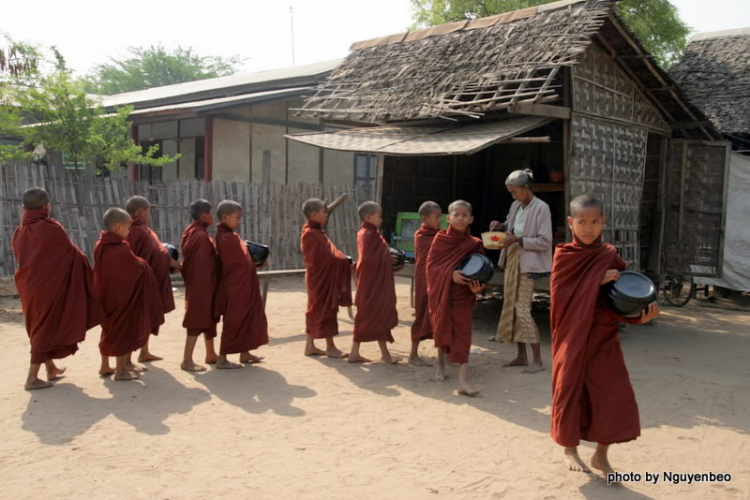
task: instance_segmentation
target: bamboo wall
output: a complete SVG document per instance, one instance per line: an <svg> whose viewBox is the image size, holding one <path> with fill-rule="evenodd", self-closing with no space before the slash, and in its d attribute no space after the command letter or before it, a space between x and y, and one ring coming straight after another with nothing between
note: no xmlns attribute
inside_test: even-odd
<svg viewBox="0 0 750 500"><path fill-rule="evenodd" d="M333 213L328 228L329 236L343 253L356 257L356 232L360 225L356 209L358 204L374 196L368 188L356 189L350 185L232 183L219 181L209 183L194 180L170 181L155 185L123 179L101 178L58 168L23 164L0 165L0 276L12 275L15 264L11 246L11 238L22 217L21 199L23 192L30 187L43 187L51 194L53 208L52 217L62 223L74 243L86 253L91 261L94 246L102 229L101 218L109 207L123 207L129 196L142 195L149 199L152 205L152 227L164 241L179 247L182 231L190 223L189 204L197 198L206 198L216 207L223 199L233 199L243 206L243 219L238 231L241 237L271 246L269 269L291 269L304 267L298 241L304 218L300 211L302 204L307 198L318 197L331 201L343 193L349 193L348 200Z"/></svg>

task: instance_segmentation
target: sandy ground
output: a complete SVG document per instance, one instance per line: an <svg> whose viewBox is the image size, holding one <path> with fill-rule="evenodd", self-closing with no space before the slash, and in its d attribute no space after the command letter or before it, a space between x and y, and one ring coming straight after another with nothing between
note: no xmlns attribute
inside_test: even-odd
<svg viewBox="0 0 750 500"><path fill-rule="evenodd" d="M454 395L455 372L446 384L429 382L430 370L405 364L353 366L337 360L302 357L305 295L302 282L286 281L273 284L267 309L273 341L260 351L267 357L265 364L234 371L212 371L196 376L178 369L183 345L182 298L152 348L167 359L154 364L140 382L126 383L100 379L96 374L98 330L92 330L78 355L65 361L68 376L52 389L30 393L22 389L28 358L28 345L16 299L0 298L0 335L4 342L0 357L5 376L0 379L0 412L3 434L0 444L1 498L178 499L233 498L272 499L504 499L747 499L750 492L750 313L699 308L668 309L656 327L631 327L622 334L626 357L641 410L642 436L637 441L611 448L612 465L624 472L731 473L732 483L664 484L662 476L656 485L639 482L609 486L599 476L568 472L563 468L560 448L549 439L550 371L531 376L500 365L514 354L514 347L484 341L494 329L499 313L497 301L478 306L471 379L482 388L481 398L467 399ZM398 282L400 323L392 350L399 355L408 354L410 315L407 281ZM342 349L350 347L352 325L345 312L340 315ZM543 313L539 314L545 360L549 363L549 330ZM362 354L376 356L376 346L366 346ZM424 356L434 355L429 345L421 346ZM593 447L583 446L582 455L588 459Z"/></svg>

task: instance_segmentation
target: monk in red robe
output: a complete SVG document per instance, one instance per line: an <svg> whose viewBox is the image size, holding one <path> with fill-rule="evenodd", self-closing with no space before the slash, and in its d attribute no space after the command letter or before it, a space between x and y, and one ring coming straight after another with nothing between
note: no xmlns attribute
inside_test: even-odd
<svg viewBox="0 0 750 500"><path fill-rule="evenodd" d="M206 352L206 363L213 364L219 359L214 346L214 339L217 335L216 326L219 320L213 314L213 303L218 282L218 256L213 239L207 230L213 224L214 218L211 204L207 200L199 199L191 204L190 211L193 221L185 230L182 236L181 245L183 256L181 271L185 285L185 298L186 308L183 326L187 331L187 336L183 360L181 367L184 371L199 372L206 371L205 367L194 364L193 355L198 337L203 334L205 338Z"/></svg>
<svg viewBox="0 0 750 500"><path fill-rule="evenodd" d="M303 213L308 220L303 227L301 237L301 249L304 259L306 271L305 279L308 297L308 304L306 314L306 341L305 356L322 355L335 358L347 357L335 345L334 338L338 333L338 311L340 306L347 307L352 306L351 287L351 274L352 264L349 258L340 252L327 236L324 229L328 219L328 210L323 200L312 198L303 203ZM326 351L318 349L314 343L314 339L326 339Z"/></svg>
<svg viewBox="0 0 750 500"><path fill-rule="evenodd" d="M131 218L123 209L113 208L104 213L104 228L94 250L94 287L105 315L102 325L102 336L99 346L102 359L101 376L112 374L107 358L113 355L116 359L115 380L136 380L144 369L133 364L130 355L146 343L150 334L164 322L164 317L157 283L152 270L146 261L134 255L127 242L128 234L131 224Z"/></svg>
<svg viewBox="0 0 750 500"><path fill-rule="evenodd" d="M133 196L127 200L125 207L132 219L132 226L127 240L133 253L147 262L153 270L160 292L163 314L167 314L175 309L170 273L179 271L179 264L173 260L156 233L148 226L151 220L151 206L148 200L141 196ZM143 362L161 360L162 358L153 354L149 350L149 344L148 339L146 343L141 349L138 361ZM158 328L151 333L156 336L159 332Z"/></svg>
<svg viewBox="0 0 750 500"><path fill-rule="evenodd" d="M371 201L362 203L358 210L362 224L357 236L358 259L356 267L357 290L355 299L356 311L352 349L347 361L351 363L371 361L360 355L359 351L361 342L378 342L383 361L387 363L397 363L398 359L392 357L388 349L387 342L395 342L390 331L398 325L396 302L395 282L393 274L394 259L390 254L389 246L379 231L382 224L382 209L377 203Z"/></svg>
<svg viewBox="0 0 750 500"><path fill-rule="evenodd" d="M473 310L477 295L484 287L480 282L470 280L457 268L466 257L473 253L483 253L481 240L470 235L470 226L473 221L472 208L468 201L458 200L449 205L448 216L449 227L436 235L431 246L426 266L428 307L435 345L438 350L438 361L434 379L442 382L445 378L445 357L448 356L451 362L459 365L458 394L473 397L480 392L467 384L467 373L472 334Z"/></svg>
<svg viewBox="0 0 750 500"><path fill-rule="evenodd" d="M412 347L408 363L418 366L431 366L431 364L419 357L418 350L421 341L433 338L432 329L428 312L426 264L430 248L435 237L440 230L442 211L437 203L430 201L426 201L419 207L419 213L422 221L421 226L414 234L415 263L414 278L415 319L412 325L411 332Z"/></svg>
<svg viewBox="0 0 750 500"><path fill-rule="evenodd" d="M23 197L23 218L12 239L12 247L18 266L14 276L25 318L26 328L31 344L31 363L25 386L26 391L51 387L51 382L61 377L65 369L56 366L53 360L63 358L73 354L78 350L77 344L85 339L86 331L101 323L102 314L93 292L91 269L87 258L70 240L63 227L49 216L51 209L50 197L43 188L30 188L25 191ZM42 363L46 368L48 381L39 380L38 374Z"/></svg>
<svg viewBox="0 0 750 500"><path fill-rule="evenodd" d="M223 316L223 326L219 356L216 367L220 369L241 368L241 365L227 361L227 355L239 353L241 363L251 364L260 362L263 358L248 352L269 343L267 320L258 280L257 269L245 243L235 231L241 224L242 208L237 202L226 200L220 203L217 209L217 213L220 223L217 228L216 243L220 263L219 280L215 305L215 316ZM261 268L267 266L265 262Z"/></svg>
<svg viewBox="0 0 750 500"><path fill-rule="evenodd" d="M632 441L640 435L638 408L625 364L618 334L618 323L639 324L649 322L660 313L655 302L639 318L629 319L618 316L608 308L600 295L600 286L619 279L620 272L627 267L614 247L601 241L602 229L606 223L601 202L593 196L583 195L571 201L568 222L574 237L573 243L558 246L555 253L551 279L552 381L551 435L556 442L564 447L564 459L570 471L591 472L576 452L580 439L599 443L590 463L606 475L613 472L607 457L609 444Z"/></svg>

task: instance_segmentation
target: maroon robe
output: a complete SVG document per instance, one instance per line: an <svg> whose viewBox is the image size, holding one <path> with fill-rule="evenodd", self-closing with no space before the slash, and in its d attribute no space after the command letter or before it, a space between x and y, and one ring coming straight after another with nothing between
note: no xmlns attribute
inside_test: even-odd
<svg viewBox="0 0 750 500"><path fill-rule="evenodd" d="M108 356L123 356L143 347L151 333L165 322L158 286L152 270L146 261L134 255L127 242L114 233L103 231L94 249L95 262L93 284L105 315L102 325L102 337L99 345L101 354Z"/></svg>
<svg viewBox="0 0 750 500"><path fill-rule="evenodd" d="M384 341L395 342L390 330L398 325L397 304L393 271L393 263L387 243L375 226L363 221L357 236L358 260L356 267L357 288L355 302L357 308L354 327L354 342Z"/></svg>
<svg viewBox="0 0 750 500"><path fill-rule="evenodd" d="M31 344L31 364L43 363L48 360L60 359L73 354L78 350L77 344L85 339L86 331L101 323L103 315L93 291L91 269L87 258L70 240L63 227L53 219L49 218L47 210L25 210L21 224L12 237L12 247L18 266L14 276L25 318L26 328Z"/></svg>
<svg viewBox="0 0 750 500"><path fill-rule="evenodd" d="M640 434L638 408L625 364L618 334L618 323L640 324L640 319L624 319L607 308L600 296L601 280L608 269L624 270L626 266L613 246L601 243L601 239L591 245L585 245L576 238L573 243L558 246L555 253L551 281L552 379L551 435L558 444L568 447L578 446L580 439L603 444L626 442L637 438Z"/></svg>
<svg viewBox="0 0 750 500"><path fill-rule="evenodd" d="M134 217L128 238L128 242L133 253L144 260L151 266L159 288L164 315L175 309L175 305L170 275L172 258L156 233L152 230L139 217ZM158 336L158 329L151 333Z"/></svg>
<svg viewBox="0 0 750 500"><path fill-rule="evenodd" d="M306 333L317 339L328 338L338 335L338 326L337 315L340 306L348 307L352 305L351 288L351 265L345 255L340 252L330 240L319 223L309 220L303 227L301 238L301 249L304 259L306 271L305 279L308 296L308 304L306 314Z"/></svg>
<svg viewBox="0 0 750 500"><path fill-rule="evenodd" d="M469 286L456 284L453 280L453 273L468 254L475 253L483 253L481 240L470 235L468 231L462 233L449 226L447 230L442 230L435 236L428 256L426 269L427 277L427 293L429 313L436 348L446 348L451 362L461 364L468 363L472 337L473 308L477 297Z"/></svg>
<svg viewBox="0 0 750 500"><path fill-rule="evenodd" d="M220 223L217 228L216 243L220 263L219 280L214 312L216 316L223 316L223 325L220 350L221 355L240 353L255 349L269 342L267 321L259 285L257 270L244 241L224 223Z"/></svg>
<svg viewBox="0 0 750 500"><path fill-rule="evenodd" d="M195 220L185 230L182 236L181 245L183 256L181 271L185 285L185 294L186 310L183 325L187 330L188 336L197 336L204 332L206 338L215 338L217 334L216 326L219 320L213 313L213 302L216 292L218 281L218 256L213 239L207 231L209 225Z"/></svg>
<svg viewBox="0 0 750 500"><path fill-rule="evenodd" d="M421 340L428 339L433 337L431 324L428 312L427 287L427 283L426 268L429 251L433 241L439 230L428 227L424 224L414 233L414 244L416 261L414 275L414 282L415 296L414 294L416 316L411 328L412 342L416 343Z"/></svg>

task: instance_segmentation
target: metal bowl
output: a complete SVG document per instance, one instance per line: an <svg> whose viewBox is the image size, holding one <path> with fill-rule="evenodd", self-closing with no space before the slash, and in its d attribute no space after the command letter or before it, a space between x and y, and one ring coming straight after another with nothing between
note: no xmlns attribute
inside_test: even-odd
<svg viewBox="0 0 750 500"><path fill-rule="evenodd" d="M464 273L465 277L473 281L477 281L483 284L488 283L494 275L494 265L491 260L481 253L474 253L467 256L457 268Z"/></svg>
<svg viewBox="0 0 750 500"><path fill-rule="evenodd" d="M175 246L169 243L163 243L164 248L168 251L171 257L174 261L178 261L179 257L179 252Z"/></svg>
<svg viewBox="0 0 750 500"><path fill-rule="evenodd" d="M391 246L389 247L391 256L396 256L397 258L396 262L393 265L393 270L397 270L404 267L406 260L406 256L405 252L400 249Z"/></svg>
<svg viewBox="0 0 750 500"><path fill-rule="evenodd" d="M656 300L657 294L657 289L653 282L647 277L639 273L628 271L623 271L617 281L608 283L601 288L607 305L611 310L621 316L629 318L639 317L642 311L646 310L650 304Z"/></svg>
<svg viewBox="0 0 750 500"><path fill-rule="evenodd" d="M251 242L247 240L245 242L247 246L249 252L256 266L263 265L266 261L270 253L270 249L269 246L257 243Z"/></svg>

